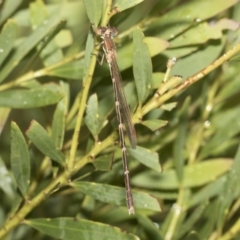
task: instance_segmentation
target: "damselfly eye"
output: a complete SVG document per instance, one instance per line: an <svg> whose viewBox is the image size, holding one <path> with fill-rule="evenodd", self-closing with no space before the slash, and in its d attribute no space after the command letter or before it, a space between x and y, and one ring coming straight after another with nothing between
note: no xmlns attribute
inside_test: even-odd
<svg viewBox="0 0 240 240"><path fill-rule="evenodd" d="M96 32L96 34L101 36L104 35L107 29L106 27L100 27L98 28L97 28L95 32Z"/></svg>
<svg viewBox="0 0 240 240"><path fill-rule="evenodd" d="M115 28L111 28L111 36L114 37L118 34L118 30Z"/></svg>

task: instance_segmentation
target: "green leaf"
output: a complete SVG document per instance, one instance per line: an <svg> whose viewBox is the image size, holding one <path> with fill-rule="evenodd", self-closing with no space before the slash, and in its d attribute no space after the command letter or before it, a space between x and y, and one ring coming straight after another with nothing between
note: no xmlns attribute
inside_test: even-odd
<svg viewBox="0 0 240 240"><path fill-rule="evenodd" d="M113 155L104 155L99 157L98 157L92 161L93 164L96 169L100 171L107 171L111 170L112 166L112 163Z"/></svg>
<svg viewBox="0 0 240 240"><path fill-rule="evenodd" d="M218 229L222 229L226 220L227 214L225 213L228 213L230 208L231 207L234 200L239 198L240 191L239 187L240 177L240 144L237 151L237 152L235 156L233 164L229 172L228 171L226 182L225 182L223 190L219 195L218 199L220 204L219 203L218 214L218 219L217 226L218 224Z"/></svg>
<svg viewBox="0 0 240 240"><path fill-rule="evenodd" d="M194 55L199 53L199 45L195 46L191 46L193 45L189 46L185 46L178 48L169 48L164 51L164 56L165 54L167 58L177 57L175 58L180 59L181 57L181 61L186 59L183 59L184 56L186 56L190 57L191 56L190 54ZM181 74L182 76L182 72L183 70L183 72L188 70L189 71L188 69L183 69L180 72L179 70L177 74L175 70L174 73L176 75L177 75Z"/></svg>
<svg viewBox="0 0 240 240"><path fill-rule="evenodd" d="M122 47L117 49L118 58L118 62L119 68L121 71L126 69L132 66L133 64L133 44L131 43L127 43L122 46ZM165 45L167 45L165 41L162 44L162 41L158 39L148 38L144 38L142 44L146 43L149 49L149 53L151 57L152 57L162 52L162 45L166 47L164 48L168 47ZM157 48L153 49L152 46L152 44L160 43L160 47L159 49ZM148 46L151 45L150 47ZM151 79L150 82L151 84Z"/></svg>
<svg viewBox="0 0 240 240"><path fill-rule="evenodd" d="M233 163L230 159L217 159L215 160L209 160L188 166L184 167L184 178L182 184L183 187L198 187L213 181L223 174L229 170ZM139 174L131 178L131 182L135 185L139 187L155 189L175 189L179 188L179 183L177 179L176 172L173 170L169 170L162 173L157 173L154 171L150 171Z"/></svg>
<svg viewBox="0 0 240 240"><path fill-rule="evenodd" d="M9 214L12 215L16 214L16 213L19 209L22 204L22 203L25 199L24 200L20 192L16 192L13 199L12 198L11 205L11 210Z"/></svg>
<svg viewBox="0 0 240 240"><path fill-rule="evenodd" d="M239 106L237 106L227 110L223 110L218 113L215 114L210 121L211 123L211 128L215 130L215 133L213 137L209 140L207 145L205 145L202 149L200 153L200 157L203 158L214 154L214 152L218 152L222 147L225 143L227 139L228 140L233 136L239 133L240 131L239 121L238 119L240 108Z"/></svg>
<svg viewBox="0 0 240 240"><path fill-rule="evenodd" d="M184 220L184 224L183 226L178 233L178 237L181 238L183 235L189 233L187 232L191 232L192 228L193 230L196 223L197 225L197 220L198 222L201 218L203 212L208 204L206 201L205 203L201 204L198 205L191 214L186 220L185 222Z"/></svg>
<svg viewBox="0 0 240 240"><path fill-rule="evenodd" d="M99 120L98 105L98 101L97 96L98 95L94 94L90 96L88 102L87 101L86 113L85 122L89 130L92 134L95 140L98 140L98 137L97 137L101 129L101 126Z"/></svg>
<svg viewBox="0 0 240 240"><path fill-rule="evenodd" d="M33 29L36 27L34 26L38 26L44 21L48 18L48 12L45 6L43 1L41 0L37 0L37 1L30 3L30 8L29 6L30 12L30 16L31 24Z"/></svg>
<svg viewBox="0 0 240 240"><path fill-rule="evenodd" d="M154 37L144 37L143 41L146 45L147 43L149 53L151 57L155 56L162 52L170 46L169 42L163 39L158 38Z"/></svg>
<svg viewBox="0 0 240 240"><path fill-rule="evenodd" d="M48 68L47 74L50 76L54 76L67 79L82 80L83 76L83 59L81 59L79 60L65 64L61 66L49 69Z"/></svg>
<svg viewBox="0 0 240 240"><path fill-rule="evenodd" d="M19 128L15 122L12 122L11 125L11 165L14 177L16 181L17 185L21 192L24 197L26 198L30 180L30 159L28 151L28 148L24 138Z"/></svg>
<svg viewBox="0 0 240 240"><path fill-rule="evenodd" d="M82 1L84 2L87 14L91 24L94 24L94 26L98 26L99 23L102 16L103 4L103 0L97 0L99 1L91 0L86 0Z"/></svg>
<svg viewBox="0 0 240 240"><path fill-rule="evenodd" d="M187 135L187 129L188 111L190 103L190 97L187 97L185 100L181 110L180 109L180 114L177 132L176 140L174 141L173 148L173 162L176 169L177 176L180 183L181 183L183 179L184 160L184 153Z"/></svg>
<svg viewBox="0 0 240 240"><path fill-rule="evenodd" d="M9 54L12 49L13 49L15 41L17 36L17 32L18 28L16 24L13 20L8 20L6 24L4 25L0 35L0 65L1 67L3 62Z"/></svg>
<svg viewBox="0 0 240 240"><path fill-rule="evenodd" d="M227 1L223 0L214 0L210 1L206 0L202 0L200 1L191 1L180 5L176 8L172 8L172 10L165 14L155 22L151 24L151 28L161 28L161 31L159 31L159 36L163 38L174 38L175 36L191 26L194 22L197 23L206 19L210 18L223 11L227 9L239 1L237 0L231 0Z"/></svg>
<svg viewBox="0 0 240 240"><path fill-rule="evenodd" d="M158 89L162 84L165 74L166 73L159 72L156 72L152 73L152 79L151 83L152 89Z"/></svg>
<svg viewBox="0 0 240 240"><path fill-rule="evenodd" d="M186 236L186 240L200 240L201 239L198 234L197 232L191 232Z"/></svg>
<svg viewBox="0 0 240 240"><path fill-rule="evenodd" d="M222 36L222 31L224 30L233 28L234 22L232 22L227 19L222 19L215 23L216 24L212 24L205 22L201 23L185 32L184 35L184 39L182 36L177 38L172 41L171 42L171 48L178 47L186 46L187 45L202 44L206 42L211 39L220 39Z"/></svg>
<svg viewBox="0 0 240 240"><path fill-rule="evenodd" d="M67 113L68 104L67 93L69 90L69 86L67 83L61 82L62 87L65 88L66 93L63 99L59 101L54 112L52 126L52 138L56 147L59 149L62 149L63 141L64 140L65 128L66 121L65 117Z"/></svg>
<svg viewBox="0 0 240 240"><path fill-rule="evenodd" d="M171 102L173 103L164 104L159 108L167 111L172 111L172 109L174 109L177 105L179 103L175 102Z"/></svg>
<svg viewBox="0 0 240 240"><path fill-rule="evenodd" d="M208 202L208 205L206 209L203 213L201 217L201 218L205 220L201 225L201 227L198 232L199 238L200 240L203 239L208 239L216 229L217 214L213 214L213 212L216 213L218 208L218 206L217 199L213 199L212 201Z"/></svg>
<svg viewBox="0 0 240 240"><path fill-rule="evenodd" d="M154 240L163 240L162 235L161 237L160 232L159 230L153 222L148 217L143 215L137 214L137 219L139 223L143 228L146 232L148 236L149 239Z"/></svg>
<svg viewBox="0 0 240 240"><path fill-rule="evenodd" d="M57 149L53 141L49 136L45 129L38 123L34 120L33 120L29 128L26 133L26 134L29 138L40 151L47 156L53 160L57 161L58 163L63 164L65 159L65 158L64 154Z"/></svg>
<svg viewBox="0 0 240 240"><path fill-rule="evenodd" d="M10 174L10 173L6 167L4 162L0 155L0 187L0 188L9 198L13 200L15 196L14 181L12 174Z"/></svg>
<svg viewBox="0 0 240 240"><path fill-rule="evenodd" d="M3 9L1 9L0 20L0 25L2 25L2 24L6 19L10 17L19 6L22 2L22 0L7 0L1 3L4 5L0 7Z"/></svg>
<svg viewBox="0 0 240 240"><path fill-rule="evenodd" d="M60 218L50 219L38 218L40 219L25 220L24 223L29 225L41 232L48 235L52 236L52 237L64 240L97 240L95 239L102 240L110 239L119 240L140 240L137 236L130 234L124 232L119 228L104 224L83 219L69 218Z"/></svg>
<svg viewBox="0 0 240 240"><path fill-rule="evenodd" d="M47 88L49 86L45 85L42 86L36 89L29 89L31 90L24 89L20 89L8 90L0 93L0 106L4 107L17 108L25 109L30 108L40 107L57 103L62 97L62 93L57 92Z"/></svg>
<svg viewBox="0 0 240 240"><path fill-rule="evenodd" d="M215 101L218 102L222 102L226 99L231 97L232 96L239 93L240 89L239 79L237 78L233 75L233 76L230 76L231 78L232 77L231 82L230 80L226 86L225 84L225 87L220 89L217 96ZM230 73L227 73L227 76L223 75L224 78L228 78ZM236 71L238 72L237 66L235 70Z"/></svg>
<svg viewBox="0 0 240 240"><path fill-rule="evenodd" d="M125 189L123 188L113 186L104 184L100 184L89 182L75 182L71 184L71 185L76 188L80 191L90 196L91 196L100 201L117 205L118 206L126 206L125 191ZM136 208L153 210L154 211L161 211L160 205L156 198L153 197L149 194L142 192L136 191L132 191L133 194L134 204Z"/></svg>
<svg viewBox="0 0 240 240"><path fill-rule="evenodd" d="M44 47L40 53L40 57L42 58L45 66L48 66L60 61L63 59L63 55L62 51L58 47L54 38L46 45L48 46ZM31 20L32 28L35 29L35 26L39 26L40 25L45 21L47 21L48 17L48 13L46 8L43 2L41 1L37 1L35 2L30 4L30 16ZM41 50L42 46L41 42L37 47L38 50Z"/></svg>
<svg viewBox="0 0 240 240"><path fill-rule="evenodd" d="M24 39L22 43L8 61L6 65L1 69L0 82L2 82L5 78L19 63L22 59L27 54L45 37L59 24L59 15L53 15L52 19L51 17L47 22L45 22L34 31L31 35Z"/></svg>
<svg viewBox="0 0 240 240"><path fill-rule="evenodd" d="M183 78L184 79L194 74L210 64L219 56L223 49L224 43L225 43L224 38L223 38L221 42L217 43L209 44L204 48L200 50L200 49L194 53L185 58L181 58L174 67L171 71L171 74L175 75L179 75L180 74ZM174 56L178 58L180 56L176 54L176 50L175 48L173 49L168 49L164 52L170 59L173 55Z"/></svg>
<svg viewBox="0 0 240 240"><path fill-rule="evenodd" d="M152 69L151 58L149 54L148 48L146 44L143 41L144 36L141 30L137 28L136 28L133 33L133 70L135 82L137 90L139 104L142 105L145 100L148 97L149 91L151 88Z"/></svg>
<svg viewBox="0 0 240 240"><path fill-rule="evenodd" d="M141 147L137 146L136 149L128 148L128 152L132 157L140 162L146 166L155 170L159 172L163 171L162 170L161 166L159 162L159 158L157 153L156 152L152 152L148 149Z"/></svg>
<svg viewBox="0 0 240 240"><path fill-rule="evenodd" d="M167 125L168 123L168 121L161 120L157 119L154 119L150 120L142 121L141 124L147 127L153 131L155 131Z"/></svg>
<svg viewBox="0 0 240 240"><path fill-rule="evenodd" d="M116 13L117 12L121 12L138 4L142 2L144 0L121 0L119 1L120 0L116 1L116 4L112 7L115 8Z"/></svg>
<svg viewBox="0 0 240 240"><path fill-rule="evenodd" d="M1 115L0 120L0 127L1 125L0 132L0 136L2 132L2 130L3 130L8 118L10 113L11 113L11 109L9 108L4 108L0 107L0 117Z"/></svg>
<svg viewBox="0 0 240 240"><path fill-rule="evenodd" d="M222 177L202 188L192 196L188 205L189 208L194 206L205 201L208 201L209 199L214 197L220 194L222 194L222 192L224 184L225 183L227 178L226 175L223 175Z"/></svg>

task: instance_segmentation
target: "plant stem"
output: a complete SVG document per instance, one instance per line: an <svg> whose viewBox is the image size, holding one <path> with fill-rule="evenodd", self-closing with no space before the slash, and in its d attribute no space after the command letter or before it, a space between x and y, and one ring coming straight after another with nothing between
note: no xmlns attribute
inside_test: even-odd
<svg viewBox="0 0 240 240"><path fill-rule="evenodd" d="M99 46L98 46L96 47L91 59L89 69L88 67L88 72L85 76L86 79L83 79L83 88L81 96L79 103L79 109L78 111L76 123L72 139L72 143L69 154L69 157L67 161L67 165L70 171L74 166L74 164L76 152L78 144L78 140L80 135L80 129L83 117L83 115L85 111L87 99L90 87L92 80L93 75L96 63L98 53L99 49Z"/></svg>
<svg viewBox="0 0 240 240"><path fill-rule="evenodd" d="M109 22L109 20L111 16L110 11L111 13L112 1L113 0L107 0L105 11L103 14L103 17L101 21L101 26L106 26Z"/></svg>
<svg viewBox="0 0 240 240"><path fill-rule="evenodd" d="M134 115L134 116L133 122L138 122L139 116L141 117L148 113L150 111L160 106L166 101L177 94L184 89L198 81L221 65L232 57L239 52L240 52L240 43L234 46L234 47L224 54L223 55L208 66L202 70L192 76L188 77L184 82L184 83L171 90L165 94L159 97L160 96L153 96L147 104L137 111Z"/></svg>

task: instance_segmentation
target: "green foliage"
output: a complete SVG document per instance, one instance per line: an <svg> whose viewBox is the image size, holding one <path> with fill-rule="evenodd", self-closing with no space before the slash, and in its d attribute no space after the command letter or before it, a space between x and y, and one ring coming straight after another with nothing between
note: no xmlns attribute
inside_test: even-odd
<svg viewBox="0 0 240 240"><path fill-rule="evenodd" d="M17 1L5 0L0 7L0 154L0 239L31 240L62 239L66 240L85 239L164 239L168 240L197 239L225 240L240 239L240 149L239 145L240 125L239 118L240 114L239 99L240 91L238 54L240 50L239 35L240 5L237 0L191 0L185 1L99 0L49 1L35 0ZM105 62L101 67L96 60L100 59L101 39L92 31L98 26L108 25L116 27L120 33L115 37L119 68L123 78L126 97L132 111L132 120L136 126L138 145L135 149L127 148L135 210L135 215L129 216L127 211L121 157L116 126L113 91L108 67ZM174 66L174 58L179 59Z"/></svg>

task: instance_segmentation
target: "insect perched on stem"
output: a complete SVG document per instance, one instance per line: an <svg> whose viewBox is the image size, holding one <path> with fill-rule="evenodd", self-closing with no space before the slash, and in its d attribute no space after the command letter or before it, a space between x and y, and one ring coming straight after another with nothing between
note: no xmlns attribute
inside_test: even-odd
<svg viewBox="0 0 240 240"><path fill-rule="evenodd" d="M127 161L126 147L124 137L124 129L123 127L124 125L132 148L136 148L137 142L135 129L131 119L131 113L125 97L124 89L122 83L122 79L117 63L117 56L115 43L113 41L113 37L117 35L118 32L116 28L104 27L100 27L95 30L96 34L100 36L103 40L101 44L103 48L105 57L107 62L109 66L110 71L112 80L115 99L115 105L117 117L119 123L118 127L122 151L122 157L124 173L125 178L126 198L129 214L134 214L134 205L130 182L130 176Z"/></svg>

